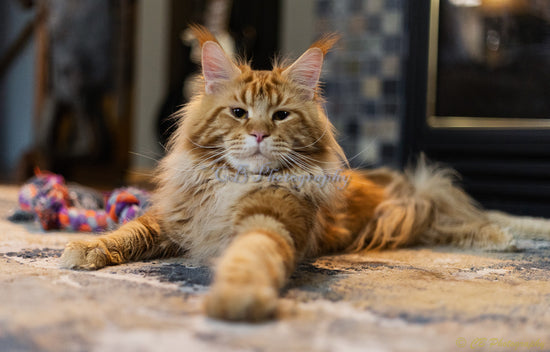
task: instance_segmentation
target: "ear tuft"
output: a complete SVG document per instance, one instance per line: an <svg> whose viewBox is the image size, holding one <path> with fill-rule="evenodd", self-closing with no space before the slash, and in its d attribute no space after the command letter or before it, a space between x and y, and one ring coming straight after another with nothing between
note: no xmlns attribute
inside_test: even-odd
<svg viewBox="0 0 550 352"><path fill-rule="evenodd" d="M323 55L326 55L337 42L339 41L340 37L338 34L334 33L330 33L325 35L320 39L311 45L310 48L319 48L323 53Z"/></svg>
<svg viewBox="0 0 550 352"><path fill-rule="evenodd" d="M211 41L219 44L217 40L213 34L205 27L201 25L195 24L193 24L189 26L193 34L197 39L202 47L205 42Z"/></svg>

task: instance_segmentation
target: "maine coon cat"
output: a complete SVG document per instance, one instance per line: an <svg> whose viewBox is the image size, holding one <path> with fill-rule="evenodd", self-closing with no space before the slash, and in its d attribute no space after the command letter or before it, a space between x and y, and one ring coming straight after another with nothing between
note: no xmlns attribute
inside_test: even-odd
<svg viewBox="0 0 550 352"><path fill-rule="evenodd" d="M550 226L546 220L514 218L503 214L483 211L460 189L453 185L453 172L420 162L414 171L400 173L384 169L364 171L347 169L344 155L334 136L333 128L324 112L318 83L324 56L336 40L331 35L315 43L291 65L275 64L271 71L254 71L247 63L234 61L226 55L213 36L202 27L193 27L202 47L203 80L194 98L180 113L178 128L168 147L168 154L160 163L152 208L148 213L113 232L89 241L75 241L68 244L61 258L62 267L93 270L130 261L171 256L187 256L201 262L208 262L217 257L214 280L204 306L208 316L224 319L256 321L272 317L276 310L278 293L300 260L330 253L380 248L393 248L417 244L454 244L459 246L498 249L514 248L513 232L500 226L549 237Z"/></svg>

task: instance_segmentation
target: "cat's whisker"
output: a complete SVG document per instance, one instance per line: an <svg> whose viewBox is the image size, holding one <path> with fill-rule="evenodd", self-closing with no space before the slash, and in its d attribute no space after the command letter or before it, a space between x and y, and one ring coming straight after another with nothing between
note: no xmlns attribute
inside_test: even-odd
<svg viewBox="0 0 550 352"><path fill-rule="evenodd" d="M341 170L342 168L343 167L335 168L327 168L316 164L329 164L333 165L335 163L333 162L329 162L318 160L297 152L292 150L289 150L289 154L303 163L305 163L312 166L321 168L324 171Z"/></svg>
<svg viewBox="0 0 550 352"><path fill-rule="evenodd" d="M163 156L158 156L158 158L141 153L130 151L129 154L133 155L150 160L157 162L159 162L161 157Z"/></svg>
<svg viewBox="0 0 550 352"><path fill-rule="evenodd" d="M298 164L294 161L288 158L288 156L282 155L280 156L280 160L284 160L288 166L288 170L290 171L296 168L299 169L303 170L305 171L302 166ZM306 172L308 172L307 170Z"/></svg>
<svg viewBox="0 0 550 352"><path fill-rule="evenodd" d="M332 161L325 161L316 159L294 150L288 150L289 155L290 154L304 163L311 165L318 166L322 169L324 173L332 171L336 172L337 171L341 171L349 168L349 164L346 159L339 163ZM318 164L335 165L339 165L334 167L326 167Z"/></svg>
<svg viewBox="0 0 550 352"><path fill-rule="evenodd" d="M166 122L170 122L169 126L165 126L165 131L168 132L172 131L172 133L168 136L168 140L170 140L175 135L180 122L181 122L180 118L182 117L182 113L181 110L184 106L184 104L180 104L182 105L178 105L176 111L171 114L165 121Z"/></svg>
<svg viewBox="0 0 550 352"><path fill-rule="evenodd" d="M227 151L223 150L221 150L217 152L210 155L199 160L196 166L201 169L214 166L217 162L223 159L227 156Z"/></svg>
<svg viewBox="0 0 550 352"><path fill-rule="evenodd" d="M315 170L315 167L309 164L304 161L294 158L292 155L288 154L282 154L281 157L290 162L294 165L306 172L311 174L318 173L318 170Z"/></svg>
<svg viewBox="0 0 550 352"><path fill-rule="evenodd" d="M194 150L204 149L201 147L198 146L194 147L188 150L191 151L196 151ZM222 149L223 147L220 146L218 149ZM215 149L213 148L208 148L211 149Z"/></svg>
<svg viewBox="0 0 550 352"><path fill-rule="evenodd" d="M278 153L277 155L277 159L282 163L284 167L290 170L294 167L293 163L282 153Z"/></svg>
<svg viewBox="0 0 550 352"><path fill-rule="evenodd" d="M331 161L325 161L316 159L310 156L306 155L302 152L298 152L291 149L285 148L286 152L301 160L310 164L321 164L334 165L338 163ZM334 167L329 167L321 166L324 172L333 172L342 171L346 169L350 169L348 165L341 164Z"/></svg>
<svg viewBox="0 0 550 352"><path fill-rule="evenodd" d="M290 150L288 152L290 153L294 156L311 161L312 163L321 164L334 164L334 161L325 161L316 159L302 153L294 151L295 150Z"/></svg>
<svg viewBox="0 0 550 352"><path fill-rule="evenodd" d="M308 165L300 161L295 159L291 159L294 165L295 165L304 171L311 174L315 173L315 170Z"/></svg>
<svg viewBox="0 0 550 352"><path fill-rule="evenodd" d="M287 169L292 169L292 165L284 159L282 158L278 160L284 165L283 166Z"/></svg>
<svg viewBox="0 0 550 352"><path fill-rule="evenodd" d="M201 171L208 168L216 165L216 163L226 157L226 150L221 150L206 156L196 161L192 167L188 168L176 168L172 167L173 170L180 172Z"/></svg>
<svg viewBox="0 0 550 352"><path fill-rule="evenodd" d="M314 145L320 141L326 134L329 129L329 123L327 119L325 122L325 127L322 134L313 142L305 146L299 147L294 147L294 149L306 149Z"/></svg>
<svg viewBox="0 0 550 352"><path fill-rule="evenodd" d="M186 136L186 139L194 145L199 148L206 149L215 149L222 148L223 146L223 144L218 145L208 146L201 145L195 142L190 138Z"/></svg>
<svg viewBox="0 0 550 352"><path fill-rule="evenodd" d="M358 157L364 153L368 150L371 149L374 144L377 140L377 138L374 138L367 146L353 156L349 158L348 157L348 162L350 162ZM358 167L363 167L363 163L360 163L362 164ZM368 163L364 165L366 166L370 165Z"/></svg>
<svg viewBox="0 0 550 352"><path fill-rule="evenodd" d="M153 172L148 172L133 170L128 170L128 173L136 176L153 177L157 174Z"/></svg>
<svg viewBox="0 0 550 352"><path fill-rule="evenodd" d="M163 150L166 152L168 152L168 149L166 145L159 141L158 143L159 145L162 149Z"/></svg>

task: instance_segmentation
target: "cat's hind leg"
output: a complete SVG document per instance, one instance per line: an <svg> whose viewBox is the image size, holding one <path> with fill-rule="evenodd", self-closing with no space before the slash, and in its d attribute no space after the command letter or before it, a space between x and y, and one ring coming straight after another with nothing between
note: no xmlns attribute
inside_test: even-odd
<svg viewBox="0 0 550 352"><path fill-rule="evenodd" d="M154 258L175 256L183 254L182 248L162 234L158 223L153 215L146 214L124 225L114 232L100 236L96 239L91 240L73 241L68 243L60 259L61 267L70 269L91 270L96 270L109 265L115 265L127 262Z"/></svg>

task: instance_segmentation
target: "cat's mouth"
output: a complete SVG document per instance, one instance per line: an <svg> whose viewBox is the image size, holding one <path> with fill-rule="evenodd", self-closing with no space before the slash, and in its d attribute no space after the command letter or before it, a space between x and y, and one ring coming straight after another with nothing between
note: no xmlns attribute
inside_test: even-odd
<svg viewBox="0 0 550 352"><path fill-rule="evenodd" d="M266 160L270 160L271 158L269 154L264 152L262 152L262 149L259 144L256 148L247 154L246 159L251 158L257 159L261 158L265 158Z"/></svg>
<svg viewBox="0 0 550 352"><path fill-rule="evenodd" d="M246 158L248 160L256 162L256 163L261 162L267 163L268 162L272 161L272 159L261 152L260 151L256 151L251 155Z"/></svg>
<svg viewBox="0 0 550 352"><path fill-rule="evenodd" d="M235 167L240 168L244 167L250 172L255 174L259 173L263 173L267 168L272 169L275 165L275 169L279 164L274 158L267 155L263 153L259 150L257 150L252 153L247 155L246 157L236 158L232 160L231 164Z"/></svg>
<svg viewBox="0 0 550 352"><path fill-rule="evenodd" d="M262 156L266 157L265 156L259 149L255 151L251 156L252 157L258 156Z"/></svg>
<svg viewBox="0 0 550 352"><path fill-rule="evenodd" d="M265 172L266 168L272 169L276 169L280 167L280 162L276 153L272 150L272 146L268 143L257 143L256 140L250 140L240 148L231 151L228 156L227 161L235 168L244 168L250 172L256 174Z"/></svg>

